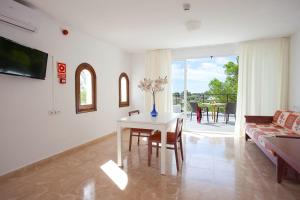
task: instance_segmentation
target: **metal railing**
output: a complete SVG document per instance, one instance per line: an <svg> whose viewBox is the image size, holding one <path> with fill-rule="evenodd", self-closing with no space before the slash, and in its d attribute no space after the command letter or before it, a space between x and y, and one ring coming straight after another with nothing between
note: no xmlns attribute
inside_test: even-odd
<svg viewBox="0 0 300 200"><path fill-rule="evenodd" d="M211 102L224 103L235 103L237 100L237 94L212 94L194 93L188 93L187 98L187 102L188 108L190 103L190 102L207 103ZM184 102L184 97L183 92L181 93L173 93L173 105L180 105L182 110ZM189 107L188 110L190 110Z"/></svg>

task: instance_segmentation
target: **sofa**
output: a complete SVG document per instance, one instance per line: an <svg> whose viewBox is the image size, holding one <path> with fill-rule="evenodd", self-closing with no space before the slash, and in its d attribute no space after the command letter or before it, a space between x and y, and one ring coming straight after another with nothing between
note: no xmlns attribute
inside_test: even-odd
<svg viewBox="0 0 300 200"><path fill-rule="evenodd" d="M267 137L274 137L279 135L285 137L300 137L300 113L289 111L279 110L275 112L274 116L245 116L246 123L245 126L245 138L247 142L249 138L256 144L275 165L276 163L276 159L275 155L270 146L268 142Z"/></svg>

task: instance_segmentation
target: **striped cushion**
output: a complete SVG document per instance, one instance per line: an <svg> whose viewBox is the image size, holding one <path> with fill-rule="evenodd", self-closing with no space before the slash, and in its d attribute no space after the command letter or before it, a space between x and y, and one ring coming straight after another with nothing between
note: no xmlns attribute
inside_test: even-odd
<svg viewBox="0 0 300 200"><path fill-rule="evenodd" d="M284 127L291 130L293 127L294 123L299 116L299 114L297 113L290 113L287 118L285 122L285 123Z"/></svg>
<svg viewBox="0 0 300 200"><path fill-rule="evenodd" d="M279 117L283 111L281 110L277 110L274 115L273 118L273 123L277 123Z"/></svg>
<svg viewBox="0 0 300 200"><path fill-rule="evenodd" d="M285 123L288 117L291 112L283 111L279 116L277 121L276 124L282 127L286 126L285 125Z"/></svg>
<svg viewBox="0 0 300 200"><path fill-rule="evenodd" d="M245 129L247 133L250 137L256 141L258 141L266 150L270 150L271 151L269 144L268 146L268 141L265 139L268 137L274 137L277 135L295 136L295 132L294 134L292 130L289 130L280 126L272 124L260 124L250 123L246 123L246 125Z"/></svg>
<svg viewBox="0 0 300 200"><path fill-rule="evenodd" d="M292 129L293 132L299 135L300 135L300 114L294 122Z"/></svg>

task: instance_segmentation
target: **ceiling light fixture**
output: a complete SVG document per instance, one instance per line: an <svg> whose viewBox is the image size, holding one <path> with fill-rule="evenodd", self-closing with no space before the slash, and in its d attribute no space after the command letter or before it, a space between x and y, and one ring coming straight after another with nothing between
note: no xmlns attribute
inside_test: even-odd
<svg viewBox="0 0 300 200"><path fill-rule="evenodd" d="M200 29L201 25L201 22L198 20L189 20L185 22L185 26L188 31L194 31Z"/></svg>

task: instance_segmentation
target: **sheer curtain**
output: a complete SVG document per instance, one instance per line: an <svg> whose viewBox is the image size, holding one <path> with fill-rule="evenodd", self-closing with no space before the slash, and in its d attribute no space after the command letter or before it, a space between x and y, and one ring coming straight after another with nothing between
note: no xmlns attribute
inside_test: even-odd
<svg viewBox="0 0 300 200"><path fill-rule="evenodd" d="M156 107L158 112L172 112L172 105L171 82L171 69L172 61L171 50L152 50L147 52L146 56L145 73L145 78L156 79L160 76L164 78L166 75L168 78L168 83L165 87L164 91L156 94ZM149 113L152 109L153 101L152 103L152 98L151 94L147 93L146 92L145 101L145 111Z"/></svg>
<svg viewBox="0 0 300 200"><path fill-rule="evenodd" d="M289 62L288 64L289 56L289 38L280 38L274 39L245 42L240 45L239 75L238 86L236 134L243 133L241 130L245 121L244 120L244 115L273 115L276 109L287 109L288 99L288 76Z"/></svg>

